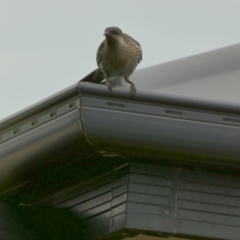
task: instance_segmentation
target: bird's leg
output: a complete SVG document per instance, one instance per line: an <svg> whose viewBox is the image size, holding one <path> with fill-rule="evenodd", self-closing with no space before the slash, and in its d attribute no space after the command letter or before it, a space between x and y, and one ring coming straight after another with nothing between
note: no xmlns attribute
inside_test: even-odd
<svg viewBox="0 0 240 240"><path fill-rule="evenodd" d="M130 85L131 83L130 89L130 93L132 96L133 98L136 94L136 88L134 83L130 81L128 76L125 76L125 81L129 83Z"/></svg>
<svg viewBox="0 0 240 240"><path fill-rule="evenodd" d="M116 87L115 86L110 80L109 82L109 78L105 75L105 80L107 85L109 89L109 91L110 89L112 93L112 88Z"/></svg>
<svg viewBox="0 0 240 240"><path fill-rule="evenodd" d="M118 77L115 77L114 82L114 86L115 88L116 82Z"/></svg>

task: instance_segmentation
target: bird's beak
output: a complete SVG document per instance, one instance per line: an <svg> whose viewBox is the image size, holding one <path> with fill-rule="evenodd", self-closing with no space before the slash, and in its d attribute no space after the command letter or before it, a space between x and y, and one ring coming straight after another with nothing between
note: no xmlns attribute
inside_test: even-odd
<svg viewBox="0 0 240 240"><path fill-rule="evenodd" d="M105 31L103 35L106 36L110 36L111 34L107 31Z"/></svg>

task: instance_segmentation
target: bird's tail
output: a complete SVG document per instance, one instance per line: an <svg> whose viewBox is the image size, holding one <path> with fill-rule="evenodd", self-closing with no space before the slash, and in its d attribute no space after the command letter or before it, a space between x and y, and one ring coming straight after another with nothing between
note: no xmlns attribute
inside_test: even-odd
<svg viewBox="0 0 240 240"><path fill-rule="evenodd" d="M104 80L104 75L102 71L98 68L97 68L82 79L80 81L84 82L99 83L103 80Z"/></svg>

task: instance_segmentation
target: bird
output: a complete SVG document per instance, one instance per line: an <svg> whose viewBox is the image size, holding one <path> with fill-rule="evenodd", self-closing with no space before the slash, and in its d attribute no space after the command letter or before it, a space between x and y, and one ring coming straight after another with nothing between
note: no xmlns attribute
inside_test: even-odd
<svg viewBox="0 0 240 240"><path fill-rule="evenodd" d="M103 40L99 47L97 51L96 61L99 68L96 69L81 80L79 80L85 82L100 83L105 78L105 82L110 90L115 87L115 83L110 82L108 78L115 77L123 77L126 82L130 84L130 94L135 97L136 93L136 88L134 83L130 81L129 77L134 71L142 59L142 50L141 46L138 41L137 41L127 34L122 32L121 28L115 27L107 27L104 32L105 40Z"/></svg>

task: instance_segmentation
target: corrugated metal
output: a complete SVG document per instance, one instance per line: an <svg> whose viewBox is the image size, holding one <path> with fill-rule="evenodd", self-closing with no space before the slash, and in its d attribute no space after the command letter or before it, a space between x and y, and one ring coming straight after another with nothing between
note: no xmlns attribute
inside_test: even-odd
<svg viewBox="0 0 240 240"><path fill-rule="evenodd" d="M68 208L72 212L73 212L83 221L82 228L82 239L96 239L100 236L105 235L111 232L114 232L120 229L124 228L126 213L127 189L128 177L128 173L129 169L128 166L124 166L115 171L111 172L104 176L96 179L90 182L84 186L80 186L72 191L68 192L65 196L64 201L56 204L55 207L61 207Z"/></svg>
<svg viewBox="0 0 240 240"><path fill-rule="evenodd" d="M176 204L174 200L176 195L176 179L174 179L175 172L176 170L171 168L137 164L131 164L131 172L129 180L128 202L126 227L129 228L140 229L144 230L153 231L173 233L175 229L175 210Z"/></svg>
<svg viewBox="0 0 240 240"><path fill-rule="evenodd" d="M240 178L227 175L211 174L198 171L181 170L179 178L177 200L177 222L176 231L180 233L188 232L190 234L202 236L206 236L224 239L239 239L240 233Z"/></svg>
<svg viewBox="0 0 240 240"><path fill-rule="evenodd" d="M206 238L235 240L239 239L240 233L240 177L221 173L216 173L192 169L188 169L147 164L131 163L113 171L107 175L101 176L87 183L49 198L44 204L67 208L74 212L83 223L82 235L88 240L109 234L114 234L115 239L119 239L143 232L154 235L162 234L171 235Z"/></svg>
<svg viewBox="0 0 240 240"><path fill-rule="evenodd" d="M150 230L169 232L193 236L224 239L239 239L240 233L240 178L222 174L207 173L195 170L190 170L175 168L170 171L171 168L149 166L147 169L145 165L137 165L133 167L134 175L130 175L130 183L129 193L127 227ZM156 176L155 172L164 173ZM136 173L135 169L139 169Z"/></svg>

